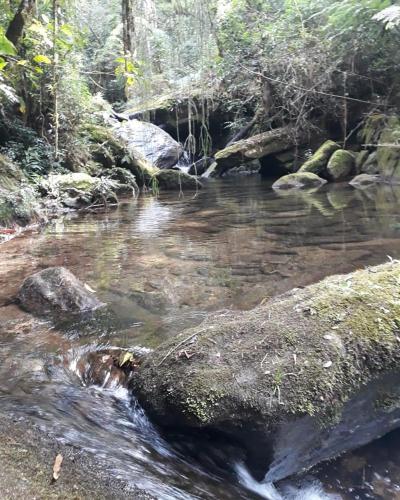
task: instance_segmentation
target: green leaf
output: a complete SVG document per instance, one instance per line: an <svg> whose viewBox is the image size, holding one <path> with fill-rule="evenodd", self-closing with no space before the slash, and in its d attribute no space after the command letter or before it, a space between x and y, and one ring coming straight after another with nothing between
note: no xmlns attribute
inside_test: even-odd
<svg viewBox="0 0 400 500"><path fill-rule="evenodd" d="M16 55L17 53L16 49L12 42L8 40L3 31L0 31L0 54L5 55Z"/></svg>
<svg viewBox="0 0 400 500"><path fill-rule="evenodd" d="M0 71L1 71L7 66L8 62L6 61L1 57L0 58Z"/></svg>
<svg viewBox="0 0 400 500"><path fill-rule="evenodd" d="M38 64L42 64L51 65L52 62L50 58L45 55L39 54L41 55L36 55L33 59L34 62Z"/></svg>

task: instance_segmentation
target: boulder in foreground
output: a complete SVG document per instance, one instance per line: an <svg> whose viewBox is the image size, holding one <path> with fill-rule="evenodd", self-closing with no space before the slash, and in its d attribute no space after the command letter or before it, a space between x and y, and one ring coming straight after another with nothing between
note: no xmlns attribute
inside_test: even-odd
<svg viewBox="0 0 400 500"><path fill-rule="evenodd" d="M327 181L321 178L317 175L310 172L306 172L302 173L298 172L300 173L295 173L286 175L278 179L273 185L273 189L304 189L317 188L327 183Z"/></svg>
<svg viewBox="0 0 400 500"><path fill-rule="evenodd" d="M400 425L400 263L392 262L383 265L345 275L331 277L303 289L296 289L250 311L225 313L217 315L163 344L144 361L133 381L136 396L154 419L164 426L206 430L224 434L240 443L247 450L249 461L261 453L267 481L276 481L308 469L318 463L370 442Z"/></svg>
<svg viewBox="0 0 400 500"><path fill-rule="evenodd" d="M38 316L43 316L62 313L81 313L94 310L105 305L95 297L93 292L64 267L51 267L36 273L25 279L18 293L18 300L23 309Z"/></svg>

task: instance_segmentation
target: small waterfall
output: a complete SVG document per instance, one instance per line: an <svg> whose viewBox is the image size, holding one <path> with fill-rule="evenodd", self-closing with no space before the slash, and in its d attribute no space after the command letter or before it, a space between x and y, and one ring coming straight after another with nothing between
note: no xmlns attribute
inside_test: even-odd
<svg viewBox="0 0 400 500"><path fill-rule="evenodd" d="M193 162L191 160L189 153L185 150L183 154L174 168L178 168L180 170L185 173L188 173L191 166Z"/></svg>
<svg viewBox="0 0 400 500"><path fill-rule="evenodd" d="M239 462L235 467L239 482L246 488L267 500L341 500L341 496L324 492L322 487L318 481L316 480L306 482L297 487L291 485L287 486L283 485L279 490L271 483L257 482L251 475L247 468Z"/></svg>

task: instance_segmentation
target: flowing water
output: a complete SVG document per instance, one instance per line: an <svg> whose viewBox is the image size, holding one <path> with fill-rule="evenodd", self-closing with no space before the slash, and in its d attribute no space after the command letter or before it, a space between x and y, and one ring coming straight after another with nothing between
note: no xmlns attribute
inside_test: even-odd
<svg viewBox="0 0 400 500"><path fill-rule="evenodd" d="M232 451L230 458L231 472L222 470L214 463L205 464L206 451L195 460L169 444L153 426L131 396L122 387L106 388L83 382L77 370L79 360L88 353L109 346L154 348L166 338L200 322L209 312L225 309L249 309L266 299L295 287L307 285L333 273L348 272L364 266L377 264L400 256L400 188L381 186L365 191L357 191L345 185L329 186L317 192L282 195L273 192L268 181L245 177L234 180L212 181L197 196L164 194L156 198L150 195L122 203L115 211L63 217L38 234L26 234L0 246L0 408L18 418L29 418L41 428L66 443L73 444L92 452L110 473L142 488L162 499L235 499L239 498L302 499L340 498L347 499L400 499L400 430L364 448L318 468L305 477L275 486L261 484L254 480ZM64 265L96 291L99 298L110 305L118 320L57 325L36 319L9 303L24 277L35 271L53 265Z"/></svg>

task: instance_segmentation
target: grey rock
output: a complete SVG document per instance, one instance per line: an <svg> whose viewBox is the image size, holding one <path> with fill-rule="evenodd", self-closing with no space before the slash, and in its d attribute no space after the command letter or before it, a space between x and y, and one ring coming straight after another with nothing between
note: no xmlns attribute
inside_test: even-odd
<svg viewBox="0 0 400 500"><path fill-rule="evenodd" d="M64 267L51 267L38 272L25 279L18 293L18 299L20 304L23 309L37 316L44 316L62 313L80 313L97 309L105 305L97 299L93 292Z"/></svg>

